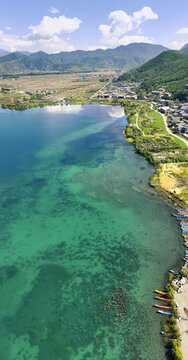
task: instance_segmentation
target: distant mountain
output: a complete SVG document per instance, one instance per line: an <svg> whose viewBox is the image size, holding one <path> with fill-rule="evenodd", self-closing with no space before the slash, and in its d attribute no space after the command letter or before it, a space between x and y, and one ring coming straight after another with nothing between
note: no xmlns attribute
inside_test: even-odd
<svg viewBox="0 0 188 360"><path fill-rule="evenodd" d="M0 50L0 57L3 56L7 55L8 53L9 55L9 52L5 50L1 49Z"/></svg>
<svg viewBox="0 0 188 360"><path fill-rule="evenodd" d="M187 99L188 95L188 91L184 90L185 86L188 82L188 54L183 54L178 51L174 51L170 51L164 52L159 55L146 63L139 68L125 73L119 77L118 81L132 81L141 83L140 90L147 91L155 90L160 87L164 87L168 91L172 92L175 96L181 100Z"/></svg>
<svg viewBox="0 0 188 360"><path fill-rule="evenodd" d="M18 52L24 55L27 55L28 56L32 54L31 52L25 51L20 51Z"/></svg>
<svg viewBox="0 0 188 360"><path fill-rule="evenodd" d="M164 51L169 50L161 45L157 45L142 43L133 43L126 46L120 46L115 49L100 50L102 49L91 51L84 51L80 50L71 52L63 52L56 54L47 54L41 51L29 55L29 56L19 52L9 54L0 58L0 74L8 74L38 72L65 71L75 72L76 71L93 71L103 69L123 69L127 70L135 68L143 64L150 59Z"/></svg>
<svg viewBox="0 0 188 360"><path fill-rule="evenodd" d="M181 53L188 54L188 43L184 45L180 51Z"/></svg>

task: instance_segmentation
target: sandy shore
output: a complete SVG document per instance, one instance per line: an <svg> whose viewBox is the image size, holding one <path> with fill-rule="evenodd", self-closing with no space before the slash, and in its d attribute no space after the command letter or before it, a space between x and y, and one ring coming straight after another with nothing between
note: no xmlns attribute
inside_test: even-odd
<svg viewBox="0 0 188 360"><path fill-rule="evenodd" d="M181 293L175 293L175 300L177 304L181 319L178 323L178 326L180 330L181 334L182 343L181 344L181 348L183 356L183 359L186 360L188 357L188 314L186 315L184 308L188 309L188 280L184 286L183 284L183 292Z"/></svg>

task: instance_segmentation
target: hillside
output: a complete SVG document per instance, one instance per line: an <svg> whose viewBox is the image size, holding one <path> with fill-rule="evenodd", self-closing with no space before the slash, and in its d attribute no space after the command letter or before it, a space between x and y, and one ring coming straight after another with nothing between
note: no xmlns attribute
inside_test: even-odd
<svg viewBox="0 0 188 360"><path fill-rule="evenodd" d="M164 87L168 91L173 93L175 97L185 101L188 95L188 91L183 89L188 82L188 54L183 54L177 51L168 51L164 52L146 63L137 70L130 71L124 74L118 78L118 81L132 81L141 83L140 89L147 92L158 89L160 87Z"/></svg>
<svg viewBox="0 0 188 360"><path fill-rule="evenodd" d="M186 44L185 44L183 48L181 50L180 49L181 53L188 54L188 43Z"/></svg>
<svg viewBox="0 0 188 360"><path fill-rule="evenodd" d="M120 46L115 49L100 50L102 49L91 51L84 51L80 50L71 52L62 52L58 54L47 54L41 51L28 56L19 52L9 54L0 58L0 74L10 74L21 73L40 72L63 71L93 71L103 69L132 69L137 67L164 51L167 51L168 49L160 45L147 44L143 43L133 43L126 46Z"/></svg>

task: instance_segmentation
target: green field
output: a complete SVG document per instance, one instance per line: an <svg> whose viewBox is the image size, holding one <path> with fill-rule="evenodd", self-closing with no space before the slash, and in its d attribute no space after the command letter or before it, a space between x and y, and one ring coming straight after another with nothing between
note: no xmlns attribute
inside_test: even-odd
<svg viewBox="0 0 188 360"><path fill-rule="evenodd" d="M146 113L144 116L139 116L139 126L143 131L145 135L154 135L167 134L167 133L163 119L162 115L159 113L155 111L154 111Z"/></svg>

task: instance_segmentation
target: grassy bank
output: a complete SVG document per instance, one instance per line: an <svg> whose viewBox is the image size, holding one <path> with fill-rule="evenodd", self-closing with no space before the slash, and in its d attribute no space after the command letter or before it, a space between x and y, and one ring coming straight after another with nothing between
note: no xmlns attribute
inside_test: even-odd
<svg viewBox="0 0 188 360"><path fill-rule="evenodd" d="M150 180L151 187L152 186L166 194L169 198L177 203L184 205L188 205L188 156L187 147L185 143L167 132L165 126L162 115L156 111L151 110L150 104L139 102L128 102L125 106L125 113L128 114L128 120L129 124L123 132L128 142L134 144L136 151L147 158L152 164L157 165L156 173Z"/></svg>

